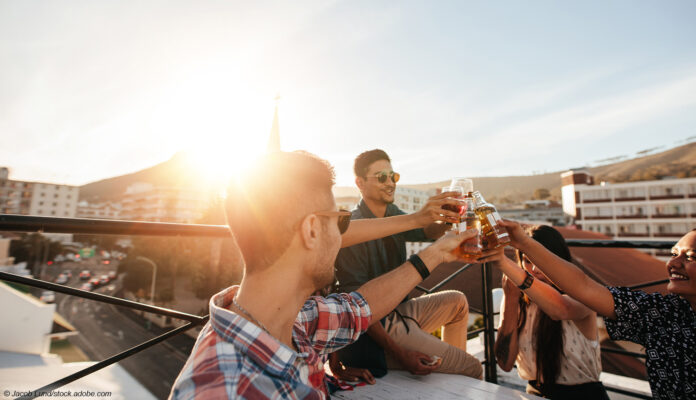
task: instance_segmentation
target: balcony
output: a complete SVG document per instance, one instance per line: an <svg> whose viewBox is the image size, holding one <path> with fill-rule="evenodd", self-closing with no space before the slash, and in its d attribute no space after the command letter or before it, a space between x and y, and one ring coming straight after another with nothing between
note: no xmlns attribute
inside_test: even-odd
<svg viewBox="0 0 696 400"><path fill-rule="evenodd" d="M60 218L37 217L14 215L0 215L0 231L84 234L95 234L174 237L178 236L192 237L230 238L230 230L225 226L157 223ZM200 316L119 298L99 293L85 291L36 279L24 277L0 271L0 280L12 282L105 303L116 305L185 321L183 325L163 333L149 340L129 348L82 370L32 391L33 395L22 397L29 399L38 397L76 381L86 376L168 340L186 331L206 323L209 316ZM485 264L465 264L430 288L418 286L415 289L425 293L434 293L461 273L470 268L481 268L482 309L470 308L472 312L483 314L483 327L469 332L469 339L483 333L485 382L475 382L470 385L476 388L479 396L483 392L490 392L489 398L526 398L521 392L511 396L509 389L495 386L498 381L495 355L493 351L495 335L493 299L492 268ZM573 239L566 241L570 247L618 248L670 249L673 245L672 241L655 242ZM645 359L645 354L609 348L602 348L603 352L620 354ZM623 389L607 386L607 390L638 398L649 398L651 397ZM639 284L631 288L637 289L666 283L667 279ZM442 375L425 379L450 379L450 376ZM108 337L113 337L110 332L102 332ZM160 346L156 349L161 352L165 348ZM439 382L438 387L444 386L444 382ZM632 234L621 233L622 237ZM341 392L346 395L352 392Z"/></svg>
<svg viewBox="0 0 696 400"><path fill-rule="evenodd" d="M685 198L685 195L681 194L674 194L670 195L661 195L655 196L651 195L650 198L650 200L657 200L676 199L681 199Z"/></svg>
<svg viewBox="0 0 696 400"><path fill-rule="evenodd" d="M586 216L582 219L589 220L609 220L613 219L613 216Z"/></svg>
<svg viewBox="0 0 696 400"><path fill-rule="evenodd" d="M599 203L608 202L612 202L612 199L610 198L605 198L601 199L582 199L581 203Z"/></svg>
<svg viewBox="0 0 696 400"><path fill-rule="evenodd" d="M646 199L645 195L640 197L618 197L613 200L616 202L622 202L641 201L645 201Z"/></svg>
<svg viewBox="0 0 696 400"><path fill-rule="evenodd" d="M619 237L649 237L649 234L647 233L635 233L627 232L623 232L616 235Z"/></svg>
<svg viewBox="0 0 696 400"><path fill-rule="evenodd" d="M654 214L653 213L652 218L660 218L667 219L674 218L678 218L682 219L687 217L687 214L676 213L668 214L663 214L657 213L659 214Z"/></svg>
<svg viewBox="0 0 696 400"><path fill-rule="evenodd" d="M648 216L644 214L634 214L630 215L618 215L617 214L616 219L644 219L648 218Z"/></svg>

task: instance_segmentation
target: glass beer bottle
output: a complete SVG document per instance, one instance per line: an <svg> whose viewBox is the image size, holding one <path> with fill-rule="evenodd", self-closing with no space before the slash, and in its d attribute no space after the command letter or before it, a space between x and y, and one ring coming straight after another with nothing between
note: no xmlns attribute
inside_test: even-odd
<svg viewBox="0 0 696 400"><path fill-rule="evenodd" d="M463 241L457 249L455 249L455 254L464 261L472 263L482 256L481 234L481 223L475 211L473 198L467 196L464 198L466 210L460 216L459 232L471 229L476 229L479 233L472 238Z"/></svg>
<svg viewBox="0 0 696 400"><path fill-rule="evenodd" d="M496 209L492 204L486 202L480 192L476 191L473 194L475 205L475 212L481 222L483 250L492 250L506 245L510 243L509 235L504 227L499 224L501 218Z"/></svg>

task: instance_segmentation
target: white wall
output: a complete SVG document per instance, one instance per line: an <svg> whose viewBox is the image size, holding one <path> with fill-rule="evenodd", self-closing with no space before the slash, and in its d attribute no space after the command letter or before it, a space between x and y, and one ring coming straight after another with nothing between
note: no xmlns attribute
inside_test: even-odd
<svg viewBox="0 0 696 400"><path fill-rule="evenodd" d="M43 354L49 351L50 340L48 336L51 332L55 308L55 304L45 304L0 282L0 302L3 312L3 320L0 326L0 351L20 353Z"/></svg>

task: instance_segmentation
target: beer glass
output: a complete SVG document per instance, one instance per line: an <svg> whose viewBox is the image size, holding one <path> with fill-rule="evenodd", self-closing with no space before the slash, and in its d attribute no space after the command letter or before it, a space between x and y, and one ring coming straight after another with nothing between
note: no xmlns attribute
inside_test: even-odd
<svg viewBox="0 0 696 400"><path fill-rule="evenodd" d="M461 187L465 195L473 192L473 183L472 179L460 177L456 177L452 179L450 186L457 187Z"/></svg>

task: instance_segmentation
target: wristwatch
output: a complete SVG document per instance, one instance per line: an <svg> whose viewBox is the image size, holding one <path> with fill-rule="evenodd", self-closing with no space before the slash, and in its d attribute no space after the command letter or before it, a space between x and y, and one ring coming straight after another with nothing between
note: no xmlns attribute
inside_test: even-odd
<svg viewBox="0 0 696 400"><path fill-rule="evenodd" d="M517 286L520 290L525 290L529 288L532 284L534 280L534 277L526 270L523 271L527 274L524 280L521 284Z"/></svg>

